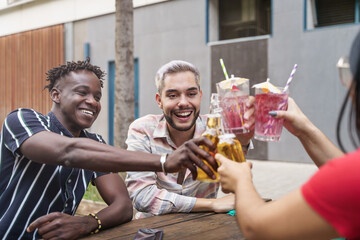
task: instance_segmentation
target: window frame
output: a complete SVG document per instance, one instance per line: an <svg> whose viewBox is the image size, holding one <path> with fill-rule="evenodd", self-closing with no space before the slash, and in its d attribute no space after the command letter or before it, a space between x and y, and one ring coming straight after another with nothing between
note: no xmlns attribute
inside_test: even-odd
<svg viewBox="0 0 360 240"><path fill-rule="evenodd" d="M211 16L210 11L211 11L210 2L212 0L205 0L205 28L205 40L206 44L211 45L221 43L228 43L242 41L252 39L259 39L268 38L272 37L273 31L273 0L270 0L270 25L269 34L252 36L229 39L219 40L219 13L216 17L217 23L217 35L216 40L211 40L210 37L210 21ZM219 11L218 6L217 7L216 11Z"/></svg>
<svg viewBox="0 0 360 240"><path fill-rule="evenodd" d="M360 22L360 0L354 0L355 2L355 7L354 12L355 18L354 22L350 23L334 24L335 25L323 26L315 26L315 24L314 15L316 18L316 7L315 0L304 0L304 31L311 31L329 28L346 26L350 25L359 24Z"/></svg>

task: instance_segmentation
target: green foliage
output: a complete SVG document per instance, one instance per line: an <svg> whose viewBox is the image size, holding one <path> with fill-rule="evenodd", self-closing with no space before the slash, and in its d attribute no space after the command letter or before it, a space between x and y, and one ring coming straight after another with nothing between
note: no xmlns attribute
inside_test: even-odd
<svg viewBox="0 0 360 240"><path fill-rule="evenodd" d="M89 200L101 202L104 202L99 193L96 187L94 186L90 183L85 193L83 198Z"/></svg>

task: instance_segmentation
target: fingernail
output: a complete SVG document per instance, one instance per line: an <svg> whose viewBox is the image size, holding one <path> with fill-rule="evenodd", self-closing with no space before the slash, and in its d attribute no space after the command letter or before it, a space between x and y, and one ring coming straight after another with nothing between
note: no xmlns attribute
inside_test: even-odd
<svg viewBox="0 0 360 240"><path fill-rule="evenodd" d="M277 112L275 111L269 111L268 115L269 114L271 116L276 117L277 116Z"/></svg>

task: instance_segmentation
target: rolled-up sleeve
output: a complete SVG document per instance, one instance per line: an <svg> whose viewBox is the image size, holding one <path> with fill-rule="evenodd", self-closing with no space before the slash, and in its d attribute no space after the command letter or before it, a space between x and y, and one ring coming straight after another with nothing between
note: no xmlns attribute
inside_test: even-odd
<svg viewBox="0 0 360 240"><path fill-rule="evenodd" d="M127 172L126 184L135 209L140 212L150 213L154 215L159 215L174 212L190 212L196 202L196 198L192 196L186 196L182 195L182 186L176 183L177 174L170 174L166 175L161 172L156 173L154 172ZM173 150L163 148L163 152L154 151L154 145L153 140L149 135L152 133L147 132L147 129L141 126L136 126L136 122L130 126L126 143L128 147L128 150L145 152L157 154L169 153Z"/></svg>

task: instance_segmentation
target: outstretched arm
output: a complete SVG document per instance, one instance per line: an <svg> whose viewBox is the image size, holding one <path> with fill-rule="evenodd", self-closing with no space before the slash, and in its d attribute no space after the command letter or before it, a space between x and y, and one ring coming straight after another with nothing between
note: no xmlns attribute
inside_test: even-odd
<svg viewBox="0 0 360 240"><path fill-rule="evenodd" d="M251 240L254 239L294 239L329 239L339 237L334 228L312 209L303 198L299 189L275 201L268 202L264 202L256 191L252 181L251 166L250 162L238 163L229 160L217 153L216 158L221 164L218 170L222 187L225 192L234 192L236 197L236 215L240 229L246 238Z"/></svg>
<svg viewBox="0 0 360 240"><path fill-rule="evenodd" d="M47 131L42 131L33 135L27 139L21 144L20 149L21 153L33 161L42 163L69 166L67 167L82 168L101 172L144 171L162 171L160 160L160 156L146 153L142 153L129 151L103 144L90 139L82 138L72 138L66 137ZM195 164L204 170L210 176L215 177L211 170L208 168L198 156L201 156L214 166L216 170L217 164L210 154L198 147L202 143L212 148L213 144L207 138L199 138L188 141L167 157L164 169L168 172L175 172L188 167L196 178L196 169Z"/></svg>
<svg viewBox="0 0 360 240"><path fill-rule="evenodd" d="M276 111L276 118L282 118L285 120L284 123L285 128L299 139L307 152L317 166L319 167L324 164L329 160L338 157L340 157L345 154L338 148L310 121L300 109L292 98L288 98L288 111Z"/></svg>

